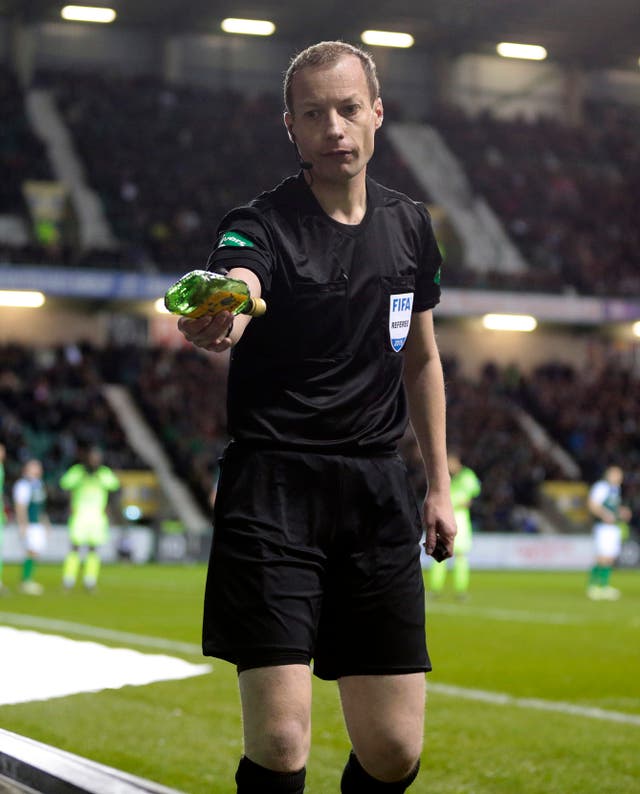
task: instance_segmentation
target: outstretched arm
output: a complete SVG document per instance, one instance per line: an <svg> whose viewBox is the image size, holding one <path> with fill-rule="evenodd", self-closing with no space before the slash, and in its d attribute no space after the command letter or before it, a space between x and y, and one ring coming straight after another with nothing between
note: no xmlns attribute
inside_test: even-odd
<svg viewBox="0 0 640 794"><path fill-rule="evenodd" d="M433 554L437 540L444 549L446 557L452 555L456 528L450 494L450 477L447 464L445 395L443 372L435 338L432 311L416 312L412 317L411 326L405 347L404 360L404 382L408 400L411 423L423 458L428 487L423 510L423 517L426 533L425 547L428 554Z"/></svg>

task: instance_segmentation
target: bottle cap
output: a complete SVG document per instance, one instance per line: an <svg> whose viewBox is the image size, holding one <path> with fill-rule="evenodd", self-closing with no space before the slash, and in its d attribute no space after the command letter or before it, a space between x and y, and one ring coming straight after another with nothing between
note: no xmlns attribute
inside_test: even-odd
<svg viewBox="0 0 640 794"><path fill-rule="evenodd" d="M249 312L250 316L254 317L258 317L264 315L267 309L266 302L261 298L252 298L251 301L252 304Z"/></svg>

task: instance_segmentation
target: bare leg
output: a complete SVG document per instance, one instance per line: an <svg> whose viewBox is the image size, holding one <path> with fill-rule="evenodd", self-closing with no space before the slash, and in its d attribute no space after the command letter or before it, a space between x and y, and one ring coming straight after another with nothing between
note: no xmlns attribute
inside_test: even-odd
<svg viewBox="0 0 640 794"><path fill-rule="evenodd" d="M310 668L304 665L284 665L245 670L239 674L239 683L242 706L245 755L258 765L279 772L295 772L305 766L310 748L311 678Z"/></svg>
<svg viewBox="0 0 640 794"><path fill-rule="evenodd" d="M382 782L393 782L403 780L416 768L423 746L425 698L425 677L423 672L402 675L346 676L338 680L345 720L354 751L360 763L368 774Z"/></svg>

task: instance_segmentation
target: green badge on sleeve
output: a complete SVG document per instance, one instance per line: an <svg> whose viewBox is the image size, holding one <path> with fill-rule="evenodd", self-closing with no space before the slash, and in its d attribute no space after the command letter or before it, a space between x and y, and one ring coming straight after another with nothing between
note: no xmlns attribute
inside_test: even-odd
<svg viewBox="0 0 640 794"><path fill-rule="evenodd" d="M234 231L230 231L223 234L218 245L218 248L223 247L254 247L254 243L250 240L238 232Z"/></svg>
<svg viewBox="0 0 640 794"><path fill-rule="evenodd" d="M441 283L441 267L439 267L434 277L434 283L438 285Z"/></svg>

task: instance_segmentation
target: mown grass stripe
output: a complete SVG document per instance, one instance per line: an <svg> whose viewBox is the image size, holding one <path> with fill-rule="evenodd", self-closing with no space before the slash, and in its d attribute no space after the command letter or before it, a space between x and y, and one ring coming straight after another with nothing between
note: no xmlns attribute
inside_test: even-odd
<svg viewBox="0 0 640 794"><path fill-rule="evenodd" d="M507 694L466 688L444 684L435 683L429 685L428 690L435 693L458 698L480 701L496 705L512 706L518 708L557 712L563 714L620 723L640 726L640 715L605 710L595 707L589 707L558 701L550 701L534 698L518 698Z"/></svg>

